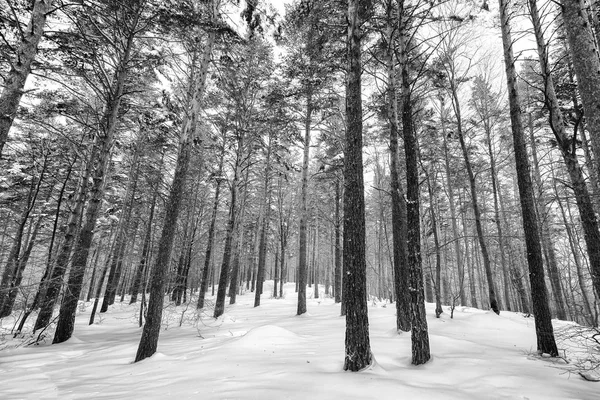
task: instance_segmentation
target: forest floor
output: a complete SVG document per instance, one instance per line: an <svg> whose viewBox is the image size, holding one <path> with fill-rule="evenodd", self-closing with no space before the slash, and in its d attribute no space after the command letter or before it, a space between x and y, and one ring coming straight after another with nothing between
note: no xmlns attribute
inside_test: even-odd
<svg viewBox="0 0 600 400"><path fill-rule="evenodd" d="M11 340L7 332L15 323L6 317L2 322L4 348L0 353L0 399L197 399L541 399L600 399L600 383L586 381L573 371L573 360L588 353L588 349L577 348L575 341L563 340L558 344L567 360L541 358L535 354L536 342L533 318L519 313L503 312L498 316L491 312L465 307L457 308L452 320L446 306L440 319L435 318L433 303L427 305L432 361L419 367L411 366L410 333L396 334L394 305L373 302L369 303L370 341L376 363L361 373L343 372L345 321L333 299L308 299L308 314L296 317L296 297L293 284L285 284L285 299L271 299L272 281L267 281L261 307L253 308L254 293L240 295L236 305L227 307L224 315L216 320L209 315L196 315L194 307L169 307L165 309L165 330L161 331L157 355L133 365L141 331L137 324L139 305L115 304L91 326L87 324L92 304L81 305L73 338L59 345L50 345L51 336L39 345L27 345L28 338ZM554 320L562 337L576 325Z"/></svg>

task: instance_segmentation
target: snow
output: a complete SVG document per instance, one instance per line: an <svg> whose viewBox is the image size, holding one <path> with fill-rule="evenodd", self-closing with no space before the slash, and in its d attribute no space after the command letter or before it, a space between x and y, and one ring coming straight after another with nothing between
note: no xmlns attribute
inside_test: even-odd
<svg viewBox="0 0 600 400"><path fill-rule="evenodd" d="M308 299L308 315L296 316L296 297L293 284L284 285L285 299L269 299L273 283L267 280L260 308L253 308L254 293L238 296L236 305L227 307L224 315L216 320L208 314L195 315L193 307L165 308L165 330L161 331L158 351L154 356L139 363L133 363L141 331L136 324L139 307L117 303L92 326L87 325L92 304L86 303L77 319L74 337L65 343L13 347L0 351L0 399L155 399L174 398L215 399L549 399L599 399L600 383L586 382L575 374L568 374L562 361L536 357L533 318L516 313L502 312L499 317L493 313L465 307L456 309L454 319L450 319L448 307L440 319L435 319L433 303L427 305L432 361L416 368L410 364L410 333L395 333L395 305L369 302L370 337L375 363L367 370L357 373L343 372L345 319L339 316L340 307L330 299ZM2 329L11 329L14 321L6 317L2 322ZM558 328L568 324L554 320Z"/></svg>

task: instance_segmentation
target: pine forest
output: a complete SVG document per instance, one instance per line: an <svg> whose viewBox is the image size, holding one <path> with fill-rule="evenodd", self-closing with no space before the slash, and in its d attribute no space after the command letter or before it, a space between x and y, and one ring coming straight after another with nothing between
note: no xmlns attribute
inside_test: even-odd
<svg viewBox="0 0 600 400"><path fill-rule="evenodd" d="M0 399L162 399L172 397L210 399L596 399L600 397L600 133L600 0L0 0Z"/></svg>

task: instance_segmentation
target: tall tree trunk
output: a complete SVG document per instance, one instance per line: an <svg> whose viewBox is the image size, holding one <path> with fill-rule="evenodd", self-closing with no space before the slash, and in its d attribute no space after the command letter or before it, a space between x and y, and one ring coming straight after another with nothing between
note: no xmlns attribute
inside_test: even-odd
<svg viewBox="0 0 600 400"><path fill-rule="evenodd" d="M577 128L574 132L574 137L570 139L567 135L558 99L556 95L548 58L547 47L543 35L543 29L535 0L528 0L535 33L541 69L544 82L544 97L546 107L549 111L549 123L557 141L570 178L571 186L574 193L583 229L589 259L592 270L600 270L600 233L596 216L586 182L576 154L576 142ZM553 278L553 290L560 296L561 314L559 318L566 319L559 276ZM554 273L558 276L558 268Z"/></svg>
<svg viewBox="0 0 600 400"><path fill-rule="evenodd" d="M246 172L244 182L247 184L242 184L246 189L244 190L239 212L239 223L236 222L234 236L235 244L234 246L235 250L231 276L229 290L230 304L235 304L237 295L238 286L238 282L240 274L240 260L244 242L244 236L243 223L245 218L248 195L248 190L247 190L249 180L249 174L250 168L246 168Z"/></svg>
<svg viewBox="0 0 600 400"><path fill-rule="evenodd" d="M216 31L210 31L202 53L197 75L192 85L193 91L190 108L184 117L183 129L180 139L180 146L172 185L166 205L165 216L156 259L151 279L150 297L147 308L147 315L135 360L137 362L151 356L156 352L161 323L167 274L169 267L174 237L190 161L193 140L198 133L198 129L201 107L201 102L204 92L209 65L213 47L216 37ZM215 18L216 11L213 2L211 18Z"/></svg>
<svg viewBox="0 0 600 400"><path fill-rule="evenodd" d="M31 71L31 66L36 56L39 43L43 35L47 17L51 10L53 0L34 0L30 20L24 31L19 25L19 30L21 34L21 40L16 50L15 58L10 61L10 69L4 80L3 88L0 98L0 158L2 157L3 149L8 137L9 132L17 113L21 98L23 94L26 81Z"/></svg>
<svg viewBox="0 0 600 400"><path fill-rule="evenodd" d="M562 18L572 57L573 66L577 77L577 83L583 106L587 125L590 133L592 147L595 157L595 163L596 175L600 177L600 60L590 25L586 6L583 0L560 0L562 7ZM592 276L596 290L600 292L600 265L592 265Z"/></svg>
<svg viewBox="0 0 600 400"><path fill-rule="evenodd" d="M486 136L487 147L490 160L490 170L494 207L494 216L498 237L498 242L504 285L504 306L507 311L511 311L511 301L509 281L509 267L506 260L505 243L500 215L498 193L500 189L498 184L496 159L492 145L492 126L489 115L484 116L484 128Z"/></svg>
<svg viewBox="0 0 600 400"><path fill-rule="evenodd" d="M347 52L346 103L346 114L347 124L344 154L344 222L343 251L344 263L347 267L347 272L344 277L344 296L346 307L345 355L344 370L359 371L369 366L372 361L369 337L366 282L365 227L365 214L362 148L363 138L361 84L361 48L362 26L366 6L357 0L348 0Z"/></svg>
<svg viewBox="0 0 600 400"><path fill-rule="evenodd" d="M406 202L400 176L400 163L398 139L399 134L398 123L398 101L396 93L396 74L394 68L394 61L396 30L393 17L393 3L391 0L386 3L386 38L387 44L386 48L387 90L387 117L389 126L390 148L390 175L392 210L392 224L394 287L396 302L396 330L407 332L411 329L410 314L409 275L407 253L407 237Z"/></svg>
<svg viewBox="0 0 600 400"><path fill-rule="evenodd" d="M430 358L430 349L424 297L420 228L421 227L418 158L418 145L416 131L413 122L413 113L411 93L411 85L409 73L409 59L408 54L409 42L411 35L407 18L405 17L404 0L400 0L400 25L399 46L402 83L402 125L406 163L407 189L406 195L407 211L407 254L409 273L409 289L410 297L412 364L417 365L426 363Z"/></svg>
<svg viewBox="0 0 600 400"><path fill-rule="evenodd" d="M516 72L513 53L508 4L508 0L499 0L501 27L505 62L511 121L518 185L526 244L533 303L533 307L537 340L537 348L539 352L557 356L558 352L555 342L548 299L547 289L545 285L542 252L540 242L539 224L536 218L533 191L533 186L531 180L530 169L521 117L521 105L516 83Z"/></svg>
<svg viewBox="0 0 600 400"><path fill-rule="evenodd" d="M437 223L435 207L437 202L435 199L433 189L432 189L430 173L426 171L426 177L429 196L431 221L431 228L434 240L436 264L435 269L435 299L436 305L435 312L436 318L440 318L440 315L443 313L441 297L441 251Z"/></svg>
<svg viewBox="0 0 600 400"><path fill-rule="evenodd" d="M308 189L308 175L310 144L311 122L312 110L312 94L309 90L307 97L307 105L304 131L304 146L302 172L301 197L300 206L299 239L298 272L298 294L297 315L301 315L307 312L306 299L306 291L308 267L307 262L307 237L308 211L307 207Z"/></svg>
<svg viewBox="0 0 600 400"><path fill-rule="evenodd" d="M264 173L263 204L264 209L263 213L263 217L260 234L259 255L257 277L257 289L255 293L254 307L260 306L260 299L263 289L263 282L265 279L265 268L267 253L267 234L269 230L271 210L271 189L270 185L271 171L271 159L273 132L272 131L269 135L269 141L267 146L267 150Z"/></svg>
<svg viewBox="0 0 600 400"><path fill-rule="evenodd" d="M93 181L82 227L76 239L67 287L61 304L58 322L53 343L62 343L70 338L74 329L75 318L79 296L82 288L83 280L91 243L93 239L95 226L100 212L104 195L106 176L110 162L114 136L118 122L120 106L125 87L125 83L128 72L128 65L130 60L134 38L138 31L133 30L129 32L121 60L115 71L113 85L110 95L107 99L103 116L100 122L100 129L97 133L94 145L98 150L92 152L97 154L97 158L93 159L94 166Z"/></svg>

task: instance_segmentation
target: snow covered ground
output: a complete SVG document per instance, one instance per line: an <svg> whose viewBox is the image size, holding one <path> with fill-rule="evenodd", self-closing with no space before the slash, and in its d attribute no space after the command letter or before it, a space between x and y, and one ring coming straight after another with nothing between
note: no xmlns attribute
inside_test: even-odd
<svg viewBox="0 0 600 400"><path fill-rule="evenodd" d="M452 320L446 307L441 319L435 319L433 305L427 305L432 361L416 368L410 364L410 334L395 332L394 305L369 304L369 312L371 344L376 363L366 371L355 373L343 371L345 321L332 299L309 299L307 316L295 317L296 301L293 284L285 285L285 299L269 299L273 283L267 281L261 307L253 308L253 294L238 296L238 304L227 307L225 315L215 321L208 315L195 316L193 307L166 308L167 326L161 333L158 352L151 358L133 365L141 331L137 326L137 307L117 303L92 326L86 325L92 305L88 304L78 317L74 337L66 343L14 347L16 341L4 343L7 348L0 352L0 399L247 399L594 399L600 399L600 383L586 382L577 375L568 373L564 363L536 357L533 318L503 311L500 315L470 308L459 308ZM2 321L2 329L11 329L14 322L7 318ZM568 324L559 322L555 325L560 328Z"/></svg>

